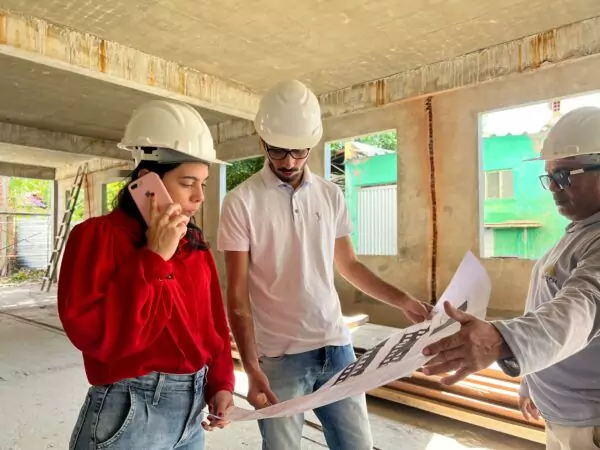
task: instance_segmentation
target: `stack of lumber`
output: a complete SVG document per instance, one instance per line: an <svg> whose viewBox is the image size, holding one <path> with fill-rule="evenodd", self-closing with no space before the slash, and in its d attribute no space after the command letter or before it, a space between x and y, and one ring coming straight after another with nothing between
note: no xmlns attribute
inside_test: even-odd
<svg viewBox="0 0 600 450"><path fill-rule="evenodd" d="M520 379L507 377L498 366L494 365L451 386L445 386L440 383L442 376L428 376L419 371L413 373L411 377L399 379L368 392L366 394L392 402L420 409L467 423L540 443L545 442L543 421L528 421L524 419L518 407L518 392ZM367 315L345 318L352 331L355 353L359 356L367 350L399 329L369 324ZM234 359L239 360L237 349L232 341Z"/></svg>

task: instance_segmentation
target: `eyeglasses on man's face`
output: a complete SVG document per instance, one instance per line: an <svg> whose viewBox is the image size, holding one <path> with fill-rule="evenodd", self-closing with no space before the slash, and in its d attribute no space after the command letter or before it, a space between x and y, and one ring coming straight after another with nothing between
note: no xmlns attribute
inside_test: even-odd
<svg viewBox="0 0 600 450"><path fill-rule="evenodd" d="M550 190L553 182L558 190L563 190L571 186L571 176L584 173L585 172L600 171L600 165L596 165L583 168L570 170L568 169L559 169L548 174L544 174L539 176L540 181L544 189Z"/></svg>
<svg viewBox="0 0 600 450"><path fill-rule="evenodd" d="M307 158L309 153L310 149L292 149L294 150L287 149L271 146L265 143L265 147L268 154L271 159L276 160L283 160L289 155L294 159L298 160Z"/></svg>

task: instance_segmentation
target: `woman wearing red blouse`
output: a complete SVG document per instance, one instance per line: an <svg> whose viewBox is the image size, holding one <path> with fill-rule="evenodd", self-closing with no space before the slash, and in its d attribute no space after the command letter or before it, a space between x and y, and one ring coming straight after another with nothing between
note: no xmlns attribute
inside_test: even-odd
<svg viewBox="0 0 600 450"><path fill-rule="evenodd" d="M67 336L82 353L90 387L71 437L70 449L179 449L204 449L204 429L226 426L226 412L233 404L234 370L231 352L229 331L214 259L193 219L204 199L203 191L210 164L218 163L209 129L197 111L187 105L163 101L152 101L139 108L131 118L120 146L133 152L138 163L132 175L133 181L151 171L159 175L174 203L163 210L158 209L156 196L152 197L149 226L144 220L127 187L120 192L115 210L107 215L90 219L78 225L71 231L63 257L58 287L59 314ZM208 403L209 415L205 415L204 408ZM201 423L208 416L208 424Z"/></svg>

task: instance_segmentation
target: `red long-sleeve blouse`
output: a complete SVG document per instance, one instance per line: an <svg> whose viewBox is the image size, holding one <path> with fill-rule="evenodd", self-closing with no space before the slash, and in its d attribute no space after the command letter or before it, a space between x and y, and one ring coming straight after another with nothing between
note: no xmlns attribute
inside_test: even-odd
<svg viewBox="0 0 600 450"><path fill-rule="evenodd" d="M136 246L143 236L139 223L119 209L105 216L90 219L74 227L69 236L63 257L58 285L58 310L65 332L75 347L82 352L88 381L93 385L111 384L125 378L138 377L153 371L178 374L188 374L199 370L207 364L209 368L206 389L207 399L220 390L233 391L235 380L228 325L215 263L211 251L192 250L184 237L174 257L167 261L147 248Z"/></svg>

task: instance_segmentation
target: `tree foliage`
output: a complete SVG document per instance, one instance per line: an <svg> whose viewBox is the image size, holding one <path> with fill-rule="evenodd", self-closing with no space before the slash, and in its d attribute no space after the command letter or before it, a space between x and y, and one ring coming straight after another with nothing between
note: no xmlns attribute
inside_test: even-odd
<svg viewBox="0 0 600 450"><path fill-rule="evenodd" d="M391 131L369 135L350 140L353 141L368 144L383 149L395 151L397 150L397 132L393 130ZM337 141L330 143L330 148L333 153L343 149L345 141Z"/></svg>
<svg viewBox="0 0 600 450"><path fill-rule="evenodd" d="M35 179L11 177L8 182L8 201L7 210L22 213L49 213L52 201L51 197L52 193L52 181Z"/></svg>
<svg viewBox="0 0 600 450"><path fill-rule="evenodd" d="M113 182L106 184L106 211L110 211L114 208L117 195L126 184L128 180L121 180Z"/></svg>
<svg viewBox="0 0 600 450"><path fill-rule="evenodd" d="M252 158L235 161L229 166L226 169L226 188L227 192L233 189L241 183L260 170L261 170L264 164L264 157L255 157L257 158Z"/></svg>

